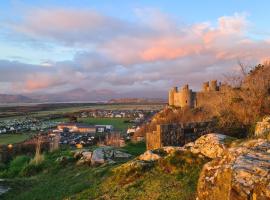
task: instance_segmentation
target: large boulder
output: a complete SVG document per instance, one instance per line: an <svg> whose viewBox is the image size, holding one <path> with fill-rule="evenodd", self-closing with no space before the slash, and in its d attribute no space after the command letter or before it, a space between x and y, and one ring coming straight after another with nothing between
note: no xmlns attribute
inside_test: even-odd
<svg viewBox="0 0 270 200"><path fill-rule="evenodd" d="M94 150L92 155L91 162L92 165L103 164L105 163L105 148L98 148Z"/></svg>
<svg viewBox="0 0 270 200"><path fill-rule="evenodd" d="M266 118L265 116L261 122L257 122L255 129L255 136L260 137L266 137L270 142L270 116L266 116Z"/></svg>
<svg viewBox="0 0 270 200"><path fill-rule="evenodd" d="M110 164L114 164L119 159L126 159L131 157L131 155L127 153L121 151L109 146L105 146L95 149L93 152L86 150L75 151L73 155L73 157L77 160L77 165L87 164L89 165L93 165Z"/></svg>
<svg viewBox="0 0 270 200"><path fill-rule="evenodd" d="M199 138L193 143L187 143L189 144L185 145L185 148L190 149L191 152L195 154L201 154L207 157L211 158L215 158L221 156L221 155L226 148L226 141L230 140L231 138L225 135L213 133L205 135L204 135Z"/></svg>
<svg viewBox="0 0 270 200"><path fill-rule="evenodd" d="M215 159L208 163L204 166L199 178L197 190L198 200L247 200L251 199L256 200L270 200L270 143L265 140L260 139L258 140L252 140L241 144L236 147L233 147L225 150L222 156Z"/></svg>

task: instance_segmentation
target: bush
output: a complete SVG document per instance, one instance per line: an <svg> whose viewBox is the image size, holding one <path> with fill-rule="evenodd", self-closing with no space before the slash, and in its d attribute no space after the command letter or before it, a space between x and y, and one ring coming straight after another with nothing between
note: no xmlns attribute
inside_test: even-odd
<svg viewBox="0 0 270 200"><path fill-rule="evenodd" d="M44 163L36 164L31 163L27 165L21 170L20 175L25 176L32 176L36 175L41 172L44 168L44 164L42 164Z"/></svg>
<svg viewBox="0 0 270 200"><path fill-rule="evenodd" d="M19 175L19 174L24 167L29 163L30 159L30 157L28 156L17 156L14 160L13 159L9 165L8 170L6 172L6 176L9 177L14 177L18 175Z"/></svg>

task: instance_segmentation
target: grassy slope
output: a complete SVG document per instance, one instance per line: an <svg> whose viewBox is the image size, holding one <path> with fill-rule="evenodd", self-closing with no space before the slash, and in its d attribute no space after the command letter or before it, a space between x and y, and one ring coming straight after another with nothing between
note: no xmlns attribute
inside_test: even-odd
<svg viewBox="0 0 270 200"><path fill-rule="evenodd" d="M0 134L0 145L12 144L17 143L24 141L30 137L30 134Z"/></svg>
<svg viewBox="0 0 270 200"><path fill-rule="evenodd" d="M19 174L13 179L9 179L9 184L12 189L1 198L9 200L39 199L41 200L53 199L61 199L66 198L73 195L81 192L89 188L89 187L95 190L94 188L98 188L102 180L110 175L110 171L114 168L120 164L101 167L92 168L88 166L76 166L75 161L71 159L72 160L65 165L61 165L54 161L61 156L70 156L70 150L63 150L52 153L47 154L45 157L44 170L40 173L35 176L29 177L25 177ZM130 142L123 150L135 156L145 151L145 144L143 143L131 144ZM1 177L1 168L0 170L0 179Z"/></svg>
<svg viewBox="0 0 270 200"><path fill-rule="evenodd" d="M72 199L97 199L108 200L112 199L117 200L126 199L135 200L133 199L144 200L166 200L164 199L173 200L191 200L195 199L197 182L201 168L205 161L188 153L180 153L168 157L161 160L152 166L150 165L145 167L131 166L127 164L122 165L113 169L111 174L101 182L98 188L92 187L78 194L74 195Z"/></svg>
<svg viewBox="0 0 270 200"><path fill-rule="evenodd" d="M79 121L85 123L93 125L113 125L116 130L120 130L122 131L126 130L129 126L133 126L132 125L131 123L124 123L125 119L126 120L128 119L120 118L80 118Z"/></svg>
<svg viewBox="0 0 270 200"><path fill-rule="evenodd" d="M61 155L69 155L68 150L46 155L45 170L37 175L30 177L22 177L14 179L10 182L12 189L2 197L3 199L10 200L36 199L43 200L51 199L55 200L66 199L113 199L117 200L126 199L149 199L154 200L161 199L174 199L185 200L194 199L195 192L198 175L204 161L190 154L179 154L168 157L149 167L143 168L130 167L126 164L119 164L107 166L103 166L93 168L86 166L76 166L75 161L71 161L64 166L57 164L54 160ZM144 151L143 144L130 144L123 149L135 155L137 155Z"/></svg>

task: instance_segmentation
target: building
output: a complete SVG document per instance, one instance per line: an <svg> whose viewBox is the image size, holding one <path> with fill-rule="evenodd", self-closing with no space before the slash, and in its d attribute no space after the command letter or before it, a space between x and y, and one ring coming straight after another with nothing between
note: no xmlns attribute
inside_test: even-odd
<svg viewBox="0 0 270 200"><path fill-rule="evenodd" d="M199 107L205 105L209 103L209 99L214 99L211 97L216 97L221 94L221 89L222 87L220 82L218 86L217 81L218 80L211 80L213 81L203 83L202 90L198 92L195 92L190 89L189 90L189 85L186 85L179 90L177 87L172 88L169 92L169 96L168 98L169 102L169 106L179 107L182 108L186 107L190 108Z"/></svg>
<svg viewBox="0 0 270 200"><path fill-rule="evenodd" d="M97 132L100 133L109 132L113 131L113 126L111 125L95 125L96 129Z"/></svg>
<svg viewBox="0 0 270 200"><path fill-rule="evenodd" d="M95 126L89 125L78 123L62 123L57 126L57 129L60 131L64 131L66 128L69 132L84 133L96 133L96 128Z"/></svg>

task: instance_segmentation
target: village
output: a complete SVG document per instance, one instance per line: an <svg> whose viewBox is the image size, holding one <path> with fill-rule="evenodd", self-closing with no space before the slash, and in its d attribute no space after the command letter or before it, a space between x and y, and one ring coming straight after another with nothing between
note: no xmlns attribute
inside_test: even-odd
<svg viewBox="0 0 270 200"><path fill-rule="evenodd" d="M67 145L72 147L79 148L100 144L109 144L116 146L124 146L125 141L129 141L134 133L138 130L143 123L148 123L150 120L159 110L119 110L97 109L90 109L88 110L84 110L71 113L59 114L40 116L30 115L26 117L22 116L18 118L5 119L0 121L0 135L14 135L23 134L29 136L27 140L22 142L29 144L33 143L38 136L42 138L43 143L53 144L53 146Z"/></svg>

